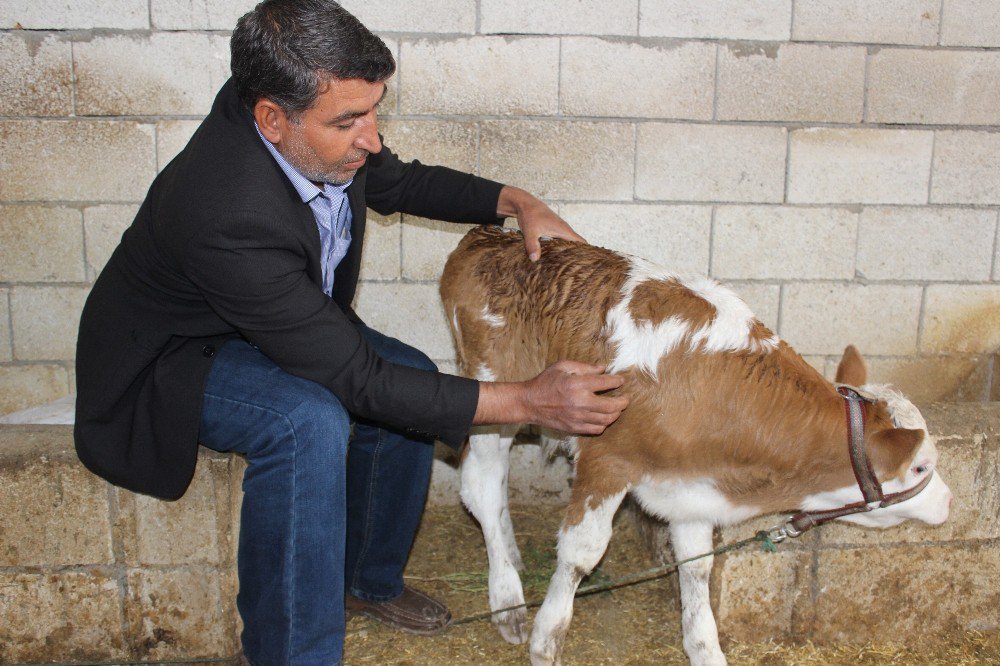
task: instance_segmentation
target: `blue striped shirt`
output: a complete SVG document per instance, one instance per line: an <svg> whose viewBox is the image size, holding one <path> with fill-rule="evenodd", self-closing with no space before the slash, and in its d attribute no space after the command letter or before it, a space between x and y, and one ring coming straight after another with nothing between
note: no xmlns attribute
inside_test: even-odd
<svg viewBox="0 0 1000 666"><path fill-rule="evenodd" d="M261 133L255 124L259 136L303 201L310 206L318 227L321 244L321 257L323 290L328 296L332 296L335 269L347 254L351 241L351 230L352 216L347 198L346 189L354 179L341 185L324 184L322 190L295 169Z"/></svg>

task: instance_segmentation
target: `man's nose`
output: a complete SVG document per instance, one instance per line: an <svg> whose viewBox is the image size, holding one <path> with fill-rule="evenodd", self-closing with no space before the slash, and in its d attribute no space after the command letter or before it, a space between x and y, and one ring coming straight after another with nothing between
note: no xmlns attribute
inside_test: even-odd
<svg viewBox="0 0 1000 666"><path fill-rule="evenodd" d="M371 154L376 154L381 151L382 145L378 133L378 126L377 119L373 111L369 120L366 124L363 132L359 135L355 145Z"/></svg>

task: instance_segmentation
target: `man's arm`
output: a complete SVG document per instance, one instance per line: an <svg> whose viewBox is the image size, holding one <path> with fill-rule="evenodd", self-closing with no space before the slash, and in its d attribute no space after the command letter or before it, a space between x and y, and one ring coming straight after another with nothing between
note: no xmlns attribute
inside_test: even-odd
<svg viewBox="0 0 1000 666"><path fill-rule="evenodd" d="M479 224L502 223L496 212L497 203L503 184L446 167L425 165L416 160L407 162L399 159L384 143L381 152L369 156L365 175L365 199L368 207L383 215L400 212L432 219Z"/></svg>
<svg viewBox="0 0 1000 666"><path fill-rule="evenodd" d="M571 361L558 361L534 378L525 382L495 383L480 383L479 399L472 424L521 423L532 423L576 434L597 435L618 418L629 402L624 396L603 396L596 393L619 388L625 380L619 375L606 375L603 367Z"/></svg>
<svg viewBox="0 0 1000 666"><path fill-rule="evenodd" d="M539 238L544 236L582 242L587 242L542 201L522 189L450 169L446 167L424 165L417 161L405 162L400 159L385 145L379 154L370 156L367 175L366 196L369 207L384 215L397 211L447 221L481 223L499 223L503 217L516 217L524 238L527 253L533 262L540 256Z"/></svg>
<svg viewBox="0 0 1000 666"><path fill-rule="evenodd" d="M289 232L303 221L254 208L227 210L225 216L209 219L178 253L178 268L196 287L216 314L286 372L326 386L352 414L432 435L453 446L460 446L477 407L479 388L476 381L389 363L380 358L340 308L307 275L303 239Z"/></svg>

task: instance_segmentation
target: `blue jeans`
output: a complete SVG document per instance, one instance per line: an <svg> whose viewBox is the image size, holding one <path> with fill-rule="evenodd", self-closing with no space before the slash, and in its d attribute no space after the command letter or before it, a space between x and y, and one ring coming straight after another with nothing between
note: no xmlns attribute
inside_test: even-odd
<svg viewBox="0 0 1000 666"><path fill-rule="evenodd" d="M425 503L433 454L433 442L409 440L401 434L368 421L354 419L326 387L286 373L248 343L234 339L217 352L206 385L200 435L201 444L215 450L239 452L247 457L238 556L239 594L236 602L244 624L242 640L245 657L255 666L329 666L342 663L344 631L344 591L371 601L386 601L403 593L403 571ZM382 358L394 363L432 370L436 367L423 353L362 325L362 334Z"/></svg>

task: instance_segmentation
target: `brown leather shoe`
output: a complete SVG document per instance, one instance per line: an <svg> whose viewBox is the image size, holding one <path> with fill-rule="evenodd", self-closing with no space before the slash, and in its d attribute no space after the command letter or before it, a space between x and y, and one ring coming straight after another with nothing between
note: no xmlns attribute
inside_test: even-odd
<svg viewBox="0 0 1000 666"><path fill-rule="evenodd" d="M397 598L383 602L368 602L347 593L345 603L347 619L356 615L363 615L379 621L401 631L421 635L433 635L443 632L451 624L452 618L450 611L444 604L404 584L403 593Z"/></svg>

